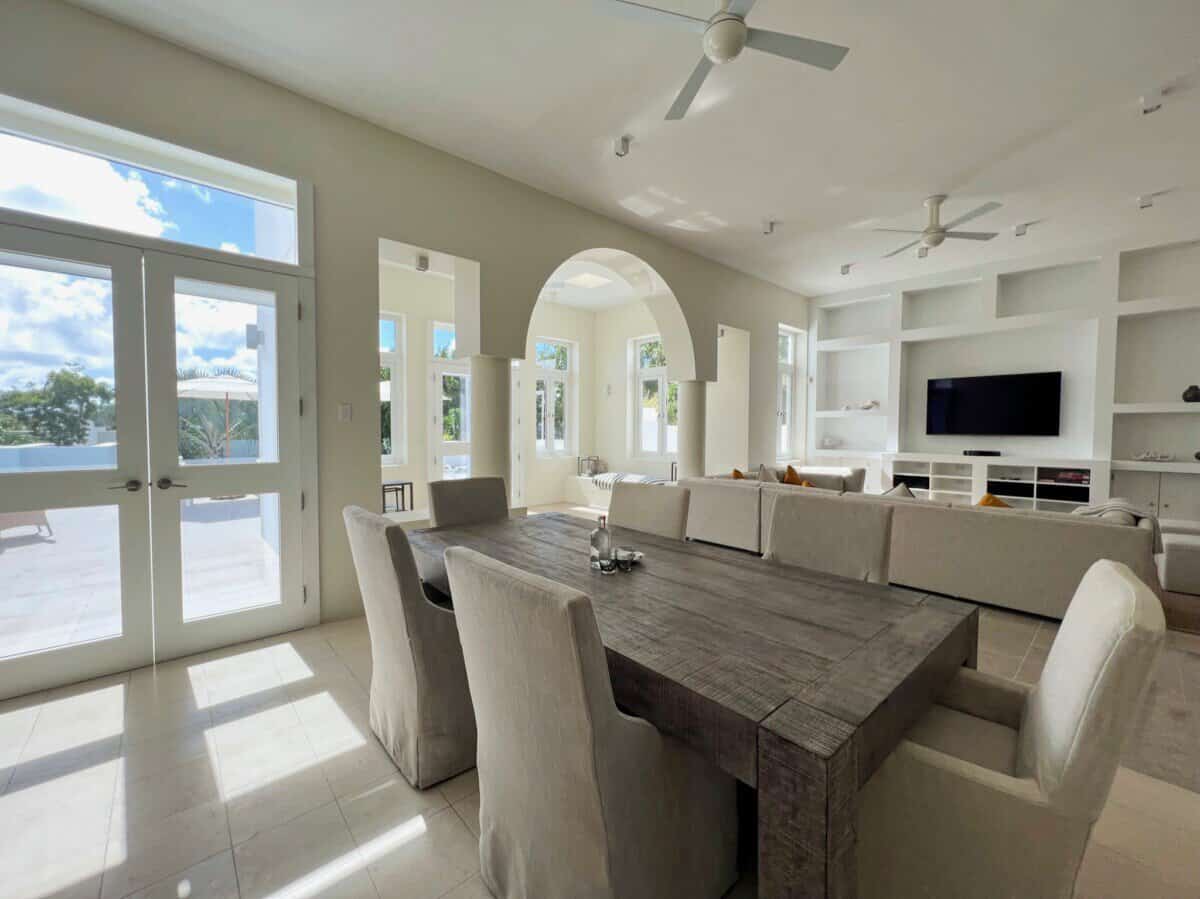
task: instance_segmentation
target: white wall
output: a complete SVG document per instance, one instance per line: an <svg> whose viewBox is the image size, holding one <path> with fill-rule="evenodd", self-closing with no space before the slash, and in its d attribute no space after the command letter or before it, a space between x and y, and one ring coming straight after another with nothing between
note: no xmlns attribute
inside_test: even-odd
<svg viewBox="0 0 1200 899"><path fill-rule="evenodd" d="M765 318L805 325L804 298L669 245L661 240L168 43L55 0L11 0L4 4L0 43L0 86L7 94L313 184L315 197L321 582L322 616L327 619L359 614L362 609L340 512L347 504L378 504L378 416L357 414L351 422L337 422L337 403L348 402L367 410L377 390L377 362L373 352L379 307L378 238L383 237L475 260L480 265L482 339L515 357L524 345L530 313L547 278L562 261L582 250L605 246L634 253L654 268L678 297L695 343L696 364L702 378L716 374L716 327L723 322L754 331L754 351L763 343L766 360L751 367L752 383L773 384L772 341L750 323ZM770 414L760 418L763 391L753 386L751 449L766 452L772 438Z"/></svg>
<svg viewBox="0 0 1200 899"><path fill-rule="evenodd" d="M722 326L718 344L718 380L707 385L706 432L706 469L708 473L727 472L736 467L745 469L749 464L749 443L750 413L749 398L751 333L742 329Z"/></svg>
<svg viewBox="0 0 1200 899"><path fill-rule="evenodd" d="M1051 327L909 344L905 344L901 445L906 452L960 453L964 449L998 449L1010 454L1065 458L1089 458L1092 454L1096 359L1096 321L1086 320ZM1056 437L992 437L926 434L927 380L935 378L1042 372L1063 371L1060 436Z"/></svg>
<svg viewBox="0 0 1200 899"><path fill-rule="evenodd" d="M402 464L382 466L382 480L409 480L413 482L414 509L428 509L429 451L428 443L431 414L429 407L429 363L432 355L431 326L434 321L452 323L454 318L453 279L427 273L420 273L394 265L380 264L380 311L405 315L405 388L407 435L406 444L406 461ZM370 412L364 411L370 417L376 415L373 405ZM400 414L394 404L393 415ZM381 501L377 498L373 509Z"/></svg>

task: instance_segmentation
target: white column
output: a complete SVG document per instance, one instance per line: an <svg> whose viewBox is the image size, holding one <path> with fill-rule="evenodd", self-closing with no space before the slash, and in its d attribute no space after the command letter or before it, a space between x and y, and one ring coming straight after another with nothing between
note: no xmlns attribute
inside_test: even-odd
<svg viewBox="0 0 1200 899"><path fill-rule="evenodd" d="M511 495L510 426L510 359L486 356L472 356L469 361L470 371L470 443L472 476L502 476Z"/></svg>
<svg viewBox="0 0 1200 899"><path fill-rule="evenodd" d="M705 447L707 383L702 381L680 381L679 386L678 478L701 477L705 474Z"/></svg>

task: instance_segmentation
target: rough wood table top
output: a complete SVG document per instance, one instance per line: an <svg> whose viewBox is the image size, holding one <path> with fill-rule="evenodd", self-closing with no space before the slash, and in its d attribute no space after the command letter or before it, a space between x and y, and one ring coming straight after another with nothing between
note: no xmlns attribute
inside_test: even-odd
<svg viewBox="0 0 1200 899"><path fill-rule="evenodd" d="M939 653L959 653L962 632L973 642L977 621L975 606L901 588L857 582L807 570L777 565L742 551L613 528L614 545L631 545L646 554L633 572L602 575L589 566L589 522L557 513L514 520L411 532L409 536L424 578L448 593L441 555L448 546L467 546L506 563L581 590L591 597L621 706L699 747L747 784L757 784L758 731L760 724L795 745L829 757L846 741L861 738L855 761L855 781L865 782L912 721L912 704L932 701L922 670L939 661Z"/></svg>

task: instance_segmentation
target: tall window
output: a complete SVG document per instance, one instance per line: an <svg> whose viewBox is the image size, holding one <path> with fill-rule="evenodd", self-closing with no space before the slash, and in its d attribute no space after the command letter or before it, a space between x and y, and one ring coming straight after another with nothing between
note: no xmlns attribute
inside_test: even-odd
<svg viewBox="0 0 1200 899"><path fill-rule="evenodd" d="M635 370L634 391L636 411L635 420L635 447L637 456L675 456L678 448L678 382L667 380L667 360L660 335L635 339L633 348Z"/></svg>
<svg viewBox="0 0 1200 899"><path fill-rule="evenodd" d="M384 464L402 464L407 461L405 385L405 321L402 315L381 313L379 324L379 376L381 455Z"/></svg>
<svg viewBox="0 0 1200 899"><path fill-rule="evenodd" d="M802 447L802 431L801 427L804 390L805 386L803 332L780 326L778 337L777 424L777 458L781 460L794 458L800 454Z"/></svg>
<svg viewBox="0 0 1200 899"><path fill-rule="evenodd" d="M535 385L535 424L536 450L540 455L570 454L573 450L570 428L571 424L569 408L571 403L573 362L570 343L542 337L535 344L535 362L538 369Z"/></svg>
<svg viewBox="0 0 1200 899"><path fill-rule="evenodd" d="M470 379L468 363L457 358L455 326L449 323L433 322L432 328L431 361L431 401L433 426L430 432L431 441L431 475L433 479L454 479L470 477Z"/></svg>

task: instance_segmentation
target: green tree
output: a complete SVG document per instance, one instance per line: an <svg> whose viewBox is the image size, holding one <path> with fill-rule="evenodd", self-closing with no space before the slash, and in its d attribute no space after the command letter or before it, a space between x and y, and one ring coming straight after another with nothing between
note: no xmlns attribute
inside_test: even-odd
<svg viewBox="0 0 1200 899"><path fill-rule="evenodd" d="M258 403L254 400L231 400L228 405L229 416L227 429L225 400L212 398L179 398L178 404L179 451L182 458L191 460L224 458L230 454L232 442L239 440L258 440ZM235 367L222 366L211 368L182 368L177 370L177 381L217 377L228 377L255 383L253 376Z"/></svg>
<svg viewBox="0 0 1200 899"><path fill-rule="evenodd" d="M42 387L28 385L22 390L10 390L0 395L0 440L8 444L36 441L48 442L58 446L76 446L86 442L90 425L111 423L115 415L115 395L112 387L85 374L80 364L73 363L48 373Z"/></svg>

